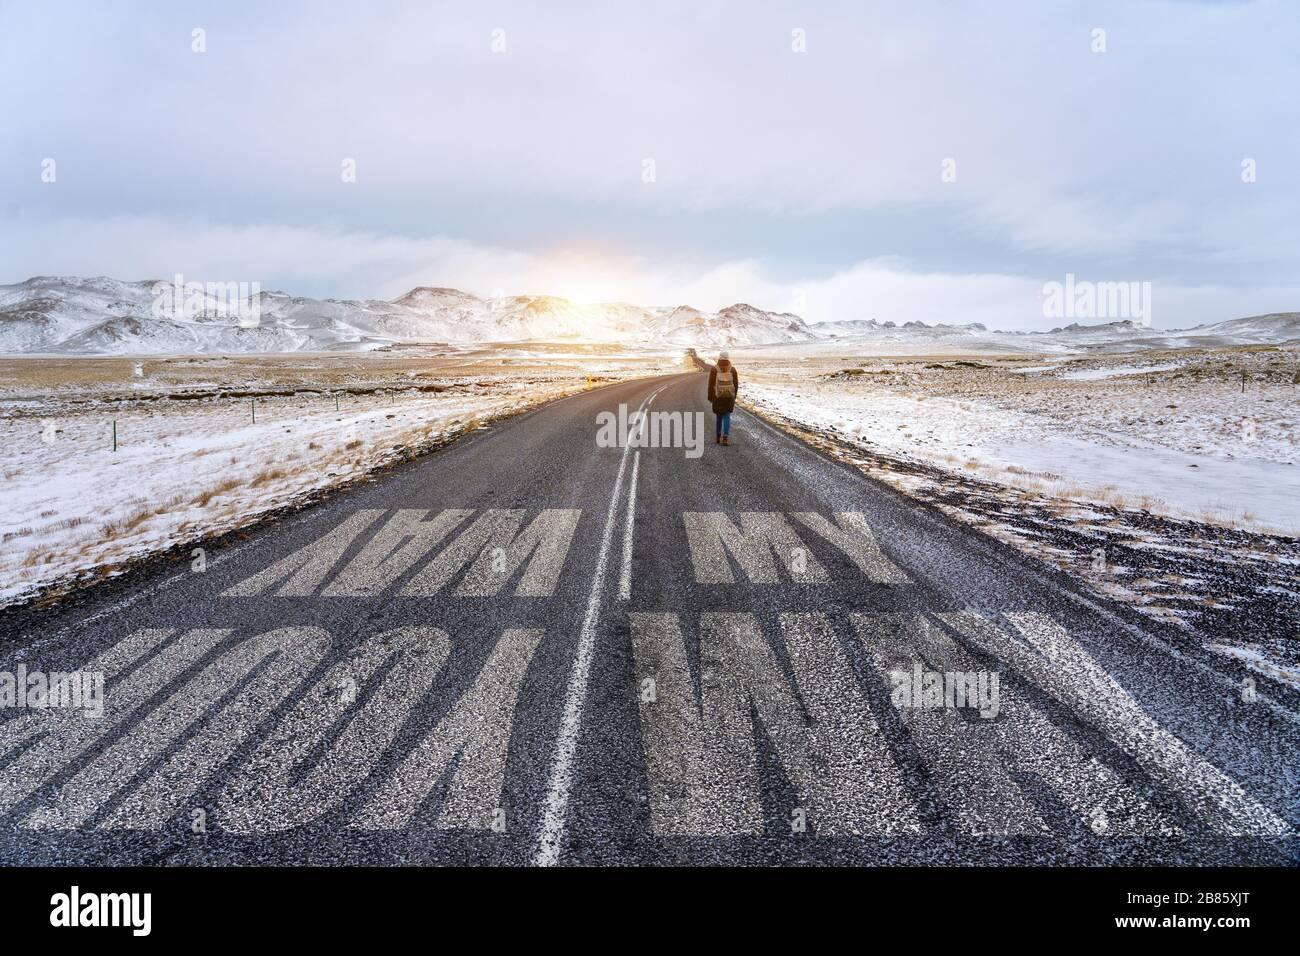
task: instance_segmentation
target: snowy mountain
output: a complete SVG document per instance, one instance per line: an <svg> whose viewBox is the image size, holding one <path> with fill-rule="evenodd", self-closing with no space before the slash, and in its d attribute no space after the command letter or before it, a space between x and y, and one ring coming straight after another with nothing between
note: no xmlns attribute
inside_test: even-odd
<svg viewBox="0 0 1300 956"><path fill-rule="evenodd" d="M816 323L812 327L815 331L844 338L881 338L916 341L967 335L986 332L986 327L979 323L952 325L940 323L931 325L918 321L910 321L899 325L891 321L880 322L873 320L847 320Z"/></svg>
<svg viewBox="0 0 1300 956"><path fill-rule="evenodd" d="M1179 330L1190 336L1201 337L1212 336L1223 340L1228 344L1252 344L1265 339L1276 341L1278 336L1283 336L1287 339L1300 339L1300 312L1274 313L1231 320L1205 325L1189 330Z"/></svg>
<svg viewBox="0 0 1300 956"><path fill-rule="evenodd" d="M707 348L807 341L819 338L798 316L737 304L714 314L687 307L649 308L623 303L578 304L554 296L514 296L485 299L454 289L418 287L393 300L320 300L252 289L245 294L203 291L194 302L186 291L175 295L165 280L126 282L108 278L38 277L0 288L0 353L139 354L170 352L268 352L371 348L398 342L474 343L537 340L580 340L642 345L677 345Z"/></svg>
<svg viewBox="0 0 1300 956"><path fill-rule="evenodd" d="M1159 330L1128 320L1089 325L1075 323L1045 331L991 331L979 323L962 325L880 322L876 320L852 320L817 323L809 326L815 333L828 334L847 344L868 345L886 343L953 345L980 350L1038 353L1064 353L1080 351L1122 352L1185 348L1214 348L1234 345L1273 344L1300 340L1300 313L1276 313L1267 315L1230 320L1187 329Z"/></svg>
<svg viewBox="0 0 1300 956"><path fill-rule="evenodd" d="M125 282L109 278L36 277L0 288L0 353L120 354L278 352L369 349L395 343L447 343L468 345L492 342L581 340L639 346L676 346L709 349L808 343L944 345L1029 352L1116 351L1271 343L1300 340L1300 313L1280 313L1230 320L1190 329L1158 330L1127 321L1090 325L1071 324L1044 332L992 332L979 323L960 325L846 320L809 325L796 314L769 312L741 302L712 313L689 306L644 307L626 303L577 304L554 296L513 296L485 299L451 288L418 287L393 300L321 300L250 288L203 288L160 296L173 287L165 281Z"/></svg>

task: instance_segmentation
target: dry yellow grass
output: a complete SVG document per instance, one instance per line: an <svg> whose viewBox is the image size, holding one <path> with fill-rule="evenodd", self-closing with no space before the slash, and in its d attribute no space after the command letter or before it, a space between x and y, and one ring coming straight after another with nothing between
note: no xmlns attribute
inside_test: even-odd
<svg viewBox="0 0 1300 956"><path fill-rule="evenodd" d="M284 477L288 473L282 468L277 467L259 471L250 479L249 484L255 487L260 486Z"/></svg>
<svg viewBox="0 0 1300 956"><path fill-rule="evenodd" d="M232 477L223 480L205 489L196 497L192 503L194 507L206 507L211 500L218 495L228 493L241 487L244 483L237 477Z"/></svg>

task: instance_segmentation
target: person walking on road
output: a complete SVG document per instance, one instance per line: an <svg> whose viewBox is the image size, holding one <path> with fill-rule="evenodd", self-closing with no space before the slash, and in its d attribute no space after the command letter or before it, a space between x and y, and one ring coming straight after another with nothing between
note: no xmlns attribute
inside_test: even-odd
<svg viewBox="0 0 1300 956"><path fill-rule="evenodd" d="M721 351L714 367L710 370L708 388L708 398L716 417L715 442L725 446L729 444L731 419L738 391L738 377L735 367L730 363L728 351Z"/></svg>

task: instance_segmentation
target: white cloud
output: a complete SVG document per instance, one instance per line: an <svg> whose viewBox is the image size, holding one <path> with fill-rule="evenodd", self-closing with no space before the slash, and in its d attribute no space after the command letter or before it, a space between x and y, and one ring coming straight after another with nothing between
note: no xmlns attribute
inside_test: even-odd
<svg viewBox="0 0 1300 956"><path fill-rule="evenodd" d="M531 256L443 236L409 238L356 231L272 225L228 226L151 217L116 217L107 219L67 219L38 223L0 233L0 256L17 279L32 274L105 275L126 279L165 278L177 273L220 280L259 281L267 290L282 284L287 292L302 291L301 286L326 287L341 296L391 295L405 290L393 285L399 277L421 271L442 276L445 284L452 275L469 291L488 290L525 271Z"/></svg>
<svg viewBox="0 0 1300 956"><path fill-rule="evenodd" d="M1274 274L1292 276L1300 241L1295 96L1300 80L1300 22L1287 4L1180 5L1109 0L1088 7L1000 0L965 4L926 2L887 5L667 4L652 17L612 6L500 4L489 21L474 7L408 5L396 16L295 5L209 11L207 54L191 54L187 32L162 15L129 18L91 4L71 13L0 8L0 33L21 37L0 65L0 88L17 89L39 76L40 94L6 103L6 127L16 145L0 151L0 176L24 187L17 200L33 216L57 207L34 175L33 157L59 156L62 190L103 214L226 217L347 226L384 235L421 229L485 238L513 235L510 224L489 233L473 215L474 202L493 203L495 220L514 216L519 232L565 244L585 237L554 210L578 202L601 211L601 233L634 242L640 217L678 218L682 253L741 258L752 221L829 214L867 217L879 207L901 208L936 232L931 269L948 253L980 249L1177 260L1190 278L1207 262L1230 276L1232 262L1268 263ZM735 250L702 245L690 226L703 219L722 228L735 221ZM1242 156L1259 160L1260 182L1247 188L1237 177ZM358 183L339 184L340 158L357 158ZM1105 23L1108 52L1090 53L1090 30ZM507 53L490 52L491 26L506 29ZM807 53L789 50L793 26L807 30ZM656 160L657 182L641 182L641 161ZM941 181L940 163L956 159L957 182ZM437 220L441 210L459 205L455 224ZM939 233L956 213L964 234Z"/></svg>

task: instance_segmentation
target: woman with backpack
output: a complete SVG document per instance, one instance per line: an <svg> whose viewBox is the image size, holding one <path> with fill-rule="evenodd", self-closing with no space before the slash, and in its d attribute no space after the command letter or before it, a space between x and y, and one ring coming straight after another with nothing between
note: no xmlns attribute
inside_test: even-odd
<svg viewBox="0 0 1300 956"><path fill-rule="evenodd" d="M738 389L738 378L735 367L730 363L728 351L721 351L714 367L710 370L708 388L708 398L716 416L715 443L729 445L730 424Z"/></svg>

